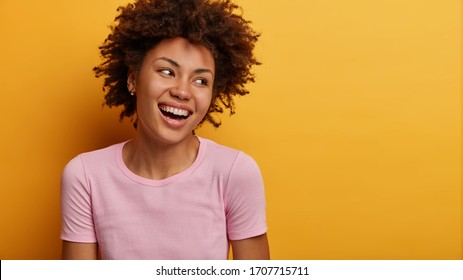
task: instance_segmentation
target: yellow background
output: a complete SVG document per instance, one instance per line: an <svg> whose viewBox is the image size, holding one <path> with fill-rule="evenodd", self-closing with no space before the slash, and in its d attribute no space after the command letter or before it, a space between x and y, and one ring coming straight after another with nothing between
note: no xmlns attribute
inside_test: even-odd
<svg viewBox="0 0 463 280"><path fill-rule="evenodd" d="M461 122L461 3L454 0L425 1L411 0L326 0L262 1L240 0L246 16L263 35L256 52L263 65L256 69L257 82L250 87L252 94L238 100L236 116L222 115L223 126L217 130L207 125L199 130L199 135L245 151L257 160L264 176L268 207L269 236L272 257L278 259L462 259L461 194ZM94 78L91 68L99 63L98 47L107 35L118 6L127 3L121 0L41 1L0 0L0 54L1 126L0 259L55 259L60 257L59 178L65 163L79 153L108 145L131 137L133 131L130 122L118 123L119 109L102 108L102 81Z"/></svg>

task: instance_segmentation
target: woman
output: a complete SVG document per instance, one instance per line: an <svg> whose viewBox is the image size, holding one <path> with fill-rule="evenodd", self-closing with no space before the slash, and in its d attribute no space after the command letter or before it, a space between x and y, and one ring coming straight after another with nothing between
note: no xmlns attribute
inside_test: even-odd
<svg viewBox="0 0 463 280"><path fill-rule="evenodd" d="M121 117L134 117L136 132L134 139L99 150L79 155L68 163L63 172L61 187L63 259L227 259L230 243L234 259L269 259L263 183L260 172L254 160L244 153L196 136L193 131L205 120L216 126L220 125L212 115L228 107L233 114L233 96L248 94L244 84L255 81L250 69L258 63L252 52L258 36L241 16L233 12L238 8L229 1L185 0L178 1L160 0L140 0L121 9L111 33L100 48L104 62L94 69L98 76L105 76L106 104L110 106L124 105Z"/></svg>

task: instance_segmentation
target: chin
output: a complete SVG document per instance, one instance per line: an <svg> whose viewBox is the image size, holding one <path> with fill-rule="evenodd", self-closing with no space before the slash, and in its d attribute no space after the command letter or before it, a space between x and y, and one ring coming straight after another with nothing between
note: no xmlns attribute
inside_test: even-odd
<svg viewBox="0 0 463 280"><path fill-rule="evenodd" d="M157 133L157 138L152 140L156 141L160 142L164 144L171 145L179 144L188 140L193 139L193 130L184 130L180 131L160 131L160 133Z"/></svg>

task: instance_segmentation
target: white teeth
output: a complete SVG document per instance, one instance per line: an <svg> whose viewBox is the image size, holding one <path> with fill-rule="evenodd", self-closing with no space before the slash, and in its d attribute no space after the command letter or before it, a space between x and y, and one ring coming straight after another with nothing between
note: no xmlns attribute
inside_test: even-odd
<svg viewBox="0 0 463 280"><path fill-rule="evenodd" d="M187 117L189 115L189 111L182 109L171 107L166 105L162 105L161 104L160 109L166 112L168 112L178 116L182 116Z"/></svg>

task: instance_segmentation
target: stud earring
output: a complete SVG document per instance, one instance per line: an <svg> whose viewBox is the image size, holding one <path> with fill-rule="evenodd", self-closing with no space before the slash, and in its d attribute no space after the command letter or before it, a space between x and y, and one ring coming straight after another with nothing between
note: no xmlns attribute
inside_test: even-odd
<svg viewBox="0 0 463 280"><path fill-rule="evenodd" d="M131 96L134 96L135 93L132 91L129 92Z"/></svg>

